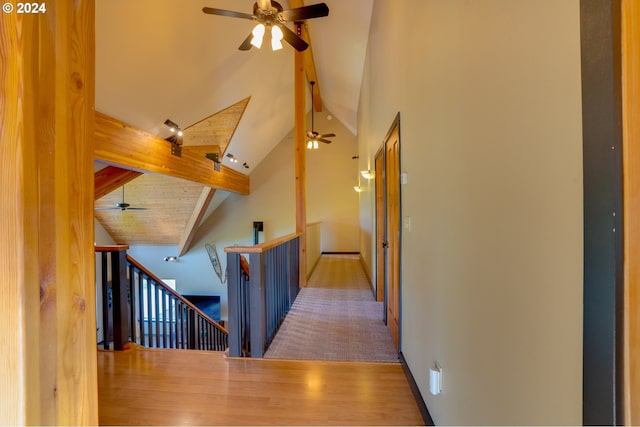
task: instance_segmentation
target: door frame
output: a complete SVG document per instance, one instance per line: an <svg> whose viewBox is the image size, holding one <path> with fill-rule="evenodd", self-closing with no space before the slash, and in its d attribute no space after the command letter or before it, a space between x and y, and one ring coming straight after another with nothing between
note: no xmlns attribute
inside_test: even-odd
<svg viewBox="0 0 640 427"><path fill-rule="evenodd" d="M382 242L387 240L389 232L387 228L387 212L386 208L388 200L387 189L387 167L386 144L397 128L398 140L398 155L397 164L398 176L396 177L398 181L398 197L397 201L398 209L398 223L396 224L398 236L397 246L398 256L398 351L401 351L402 345L402 226L401 228L402 210L401 157L401 143L400 112L398 112L391 124L387 133L384 138L380 147L376 152L375 159L382 158L382 166L383 174L381 177L376 174L376 195L374 195L374 199L376 218L375 255L376 263L376 297L380 295L380 285L382 284L384 295L384 322L388 325L389 320L387 314L389 301L388 276L387 265L389 258L388 250L382 246ZM377 229L381 221L384 225L384 238L381 240ZM378 200L377 193L379 184L383 190L383 195L382 200ZM385 261L382 269L378 264L380 259ZM382 206L378 205L382 201Z"/></svg>

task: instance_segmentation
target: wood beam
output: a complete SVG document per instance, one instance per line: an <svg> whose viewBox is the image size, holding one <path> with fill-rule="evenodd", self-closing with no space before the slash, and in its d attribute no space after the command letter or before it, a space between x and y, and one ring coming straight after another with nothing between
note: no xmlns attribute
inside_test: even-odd
<svg viewBox="0 0 640 427"><path fill-rule="evenodd" d="M0 290L0 358L4 366L0 388L0 424L17 425L98 425L97 358L93 238L93 111L95 87L95 0L90 0L47 2L47 13L28 15L4 12L0 17L0 128L0 190L0 227L3 231L3 241L0 247L0 272L4 280Z"/></svg>
<svg viewBox="0 0 640 427"><path fill-rule="evenodd" d="M165 175L201 183L211 187L245 195L249 195L249 176L222 165L220 172L214 172L212 161L183 148L183 153L182 157L171 156L169 143L163 139L149 134L101 113L96 112L94 137L95 147L95 159L109 163L140 171Z"/></svg>
<svg viewBox="0 0 640 427"><path fill-rule="evenodd" d="M101 198L143 174L141 172L120 168L113 166L108 166L95 173L94 178L94 199L97 200Z"/></svg>
<svg viewBox="0 0 640 427"><path fill-rule="evenodd" d="M309 31L305 21L303 24L304 30L300 35L308 44L309 46L306 50L302 52L304 68L307 79L308 82L315 81L316 83L313 89L314 93L314 107L317 112L321 112L323 108L322 98L320 91L320 86L316 71ZM304 6L304 2L301 0L289 0L290 8L298 8Z"/></svg>
<svg viewBox="0 0 640 427"><path fill-rule="evenodd" d="M299 264L300 268L299 277L300 286L306 286L307 282L306 267L306 160L306 148L305 144L306 126L306 107L305 103L306 95L306 90L304 62L304 53L296 50L294 54L294 135L295 161L295 178L296 200L296 233L300 234L299 257ZM296 30L300 33L304 34L304 25L300 23L296 23Z"/></svg>
<svg viewBox="0 0 640 427"><path fill-rule="evenodd" d="M204 187L191 216L187 223L183 236L178 246L178 256L182 256L189 250L197 229L216 191L210 187Z"/></svg>

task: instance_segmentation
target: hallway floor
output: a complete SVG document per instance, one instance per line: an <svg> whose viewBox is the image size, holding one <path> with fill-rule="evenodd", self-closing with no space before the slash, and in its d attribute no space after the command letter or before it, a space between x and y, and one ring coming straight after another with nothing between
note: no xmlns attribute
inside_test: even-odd
<svg viewBox="0 0 640 427"><path fill-rule="evenodd" d="M358 257L350 256L323 256L312 276L309 286L302 290L280 331L289 330L294 336L277 335L276 340L291 339L302 352L270 354L274 359L228 358L221 352L151 349L132 344L127 351L98 351L99 424L108 425L424 425L423 419L389 333L382 321L382 304L375 301ZM381 361L386 359L394 363L370 363L361 359ZM335 360L290 360L302 358L322 358ZM280 352L288 345L278 344Z"/></svg>
<svg viewBox="0 0 640 427"><path fill-rule="evenodd" d="M376 302L358 255L322 255L311 276L307 287L301 290L265 355L265 358L288 359L359 361L379 362L398 362L398 354L389 331L383 321L384 306L382 302Z"/></svg>

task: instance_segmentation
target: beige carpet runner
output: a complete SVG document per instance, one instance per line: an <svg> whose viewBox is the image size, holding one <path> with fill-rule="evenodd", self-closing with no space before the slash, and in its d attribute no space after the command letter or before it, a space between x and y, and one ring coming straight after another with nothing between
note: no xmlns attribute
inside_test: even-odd
<svg viewBox="0 0 640 427"><path fill-rule="evenodd" d="M265 358L386 362L398 362L398 355L389 332L383 321L383 302L376 302L362 266L357 255L323 255L312 275L306 288L302 289L266 353Z"/></svg>

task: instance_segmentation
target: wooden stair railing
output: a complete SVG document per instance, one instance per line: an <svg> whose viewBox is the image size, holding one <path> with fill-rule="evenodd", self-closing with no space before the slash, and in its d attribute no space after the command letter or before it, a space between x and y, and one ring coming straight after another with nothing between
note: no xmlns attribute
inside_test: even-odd
<svg viewBox="0 0 640 427"><path fill-rule="evenodd" d="M112 340L115 350L121 350L129 341L148 347L225 351L228 345L228 331L185 298L172 289L156 276L134 259L126 254L127 246L96 247L96 252L102 252L102 323L103 327L102 342L105 349L109 349Z"/></svg>

